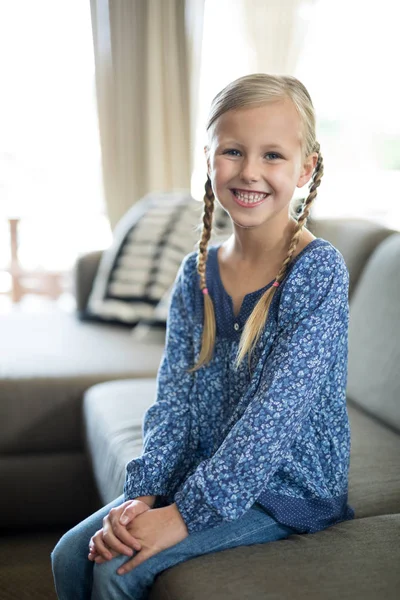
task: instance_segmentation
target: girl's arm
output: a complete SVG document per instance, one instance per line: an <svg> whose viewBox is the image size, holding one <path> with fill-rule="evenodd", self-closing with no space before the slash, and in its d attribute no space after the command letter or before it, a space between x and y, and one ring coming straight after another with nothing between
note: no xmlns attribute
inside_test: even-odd
<svg viewBox="0 0 400 600"><path fill-rule="evenodd" d="M190 393L194 379L193 374L189 374L185 371L194 364L194 356L191 327L185 291L185 273L189 270L195 268L195 253L191 253L183 260L175 281L171 296L167 325L165 348L157 376L155 401L146 411L143 422L143 450L141 456L127 463L126 478L124 489L125 500L136 498L140 496L156 495L173 497L174 492L184 480L190 468L197 445L194 447L192 422L189 401Z"/></svg>
<svg viewBox="0 0 400 600"><path fill-rule="evenodd" d="M348 301L348 271L343 259L336 249L332 260L331 249L327 249L301 271L293 271L283 286L279 309L278 334L266 361L252 381L225 430L221 445L212 457L201 462L175 495L174 499L190 533L239 518L253 505L287 455L312 408L321 399L321 391L340 349L341 359L339 374L335 385L339 391L339 403L345 398L347 367Z"/></svg>
<svg viewBox="0 0 400 600"><path fill-rule="evenodd" d="M184 269L191 255L188 255L182 262L173 287L167 323L166 343L162 360L158 371L156 399L146 412L143 421L143 451L141 456L127 463L124 491L126 505L122 511L118 509L118 518L109 515L110 545L114 556L116 551L129 551L134 539L126 532L127 524L131 526L140 516L141 508L127 501L134 500L141 500L151 508L155 505L157 495L173 497L173 493L185 478L191 466L195 448L191 447L192 424L188 400L194 376L186 373L187 369L194 364L192 336L184 294ZM103 530L99 530L94 537L93 548L98 544L101 551L101 559L93 552L96 562L103 561L107 558L107 553L103 546ZM193 259L188 269L195 267ZM124 516L128 517L126 524L122 520ZM159 509L154 509L157 515ZM169 513L164 510L163 515Z"/></svg>

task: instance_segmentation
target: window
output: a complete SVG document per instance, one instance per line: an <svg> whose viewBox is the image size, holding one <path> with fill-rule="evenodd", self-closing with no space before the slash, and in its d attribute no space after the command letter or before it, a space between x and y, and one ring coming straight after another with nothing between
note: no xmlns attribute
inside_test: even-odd
<svg viewBox="0 0 400 600"><path fill-rule="evenodd" d="M360 217L370 219L400 230L400 204L399 200L400 172L400 83L398 75L398 58L400 54L400 38L397 33L400 20L400 4L394 0L382 0L378 2L363 2L340 0L319 0L314 8L306 41L295 75L304 82L310 93L317 111L318 135L326 167L314 208L314 217Z"/></svg>
<svg viewBox="0 0 400 600"><path fill-rule="evenodd" d="M370 219L400 230L400 110L400 80L398 76L398 58L400 54L400 37L397 32L400 21L400 3L395 0L383 0L379 2L360 2L356 0L316 0L313 4L305 7L299 1L299 9L309 21L307 36L294 73L306 86L313 100L317 116L317 134L325 164L325 172L313 209L313 217L353 217ZM195 143L196 157L192 180L192 193L196 199L203 199L206 174L203 147L206 142L205 124L211 100L217 92L233 79L257 71L255 49L249 46L243 28L247 10L251 10L255 1L206 0L205 6L200 94L200 109ZM305 187L295 192L296 197L304 196Z"/></svg>
<svg viewBox="0 0 400 600"><path fill-rule="evenodd" d="M53 0L3 2L0 6L0 70L2 74L2 93L0 97L0 192L0 217L4 230L4 221L9 218L19 218L19 257L22 268L30 270L70 270L79 253L106 247L111 242L111 232L105 210L101 171L101 157L98 131L90 8L90 3L74 0L60 3ZM4 249L2 245L0 267L4 269Z"/></svg>

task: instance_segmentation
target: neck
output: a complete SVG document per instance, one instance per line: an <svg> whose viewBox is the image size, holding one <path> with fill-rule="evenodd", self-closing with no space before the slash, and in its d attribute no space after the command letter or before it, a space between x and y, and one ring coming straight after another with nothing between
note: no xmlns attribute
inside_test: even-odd
<svg viewBox="0 0 400 600"><path fill-rule="evenodd" d="M275 223L271 224L268 230L265 228L249 228L245 229L234 224L234 233L226 243L226 249L233 260L245 267L246 265L254 267L263 265L267 262L273 261L282 256L282 261L286 254L291 240L297 225L296 221L292 218L288 218L287 221L279 226Z"/></svg>

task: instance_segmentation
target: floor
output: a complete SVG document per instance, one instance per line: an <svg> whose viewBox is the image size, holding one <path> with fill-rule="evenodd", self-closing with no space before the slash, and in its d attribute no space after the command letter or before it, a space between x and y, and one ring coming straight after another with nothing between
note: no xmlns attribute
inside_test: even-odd
<svg viewBox="0 0 400 600"><path fill-rule="evenodd" d="M50 554L64 531L53 531L43 533L28 533L22 532L18 534L0 534L0 600L57 600L51 569Z"/></svg>

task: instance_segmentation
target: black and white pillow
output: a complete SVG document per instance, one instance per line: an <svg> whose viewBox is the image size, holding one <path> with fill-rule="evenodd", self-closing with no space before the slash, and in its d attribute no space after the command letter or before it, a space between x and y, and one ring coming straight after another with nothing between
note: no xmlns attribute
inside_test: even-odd
<svg viewBox="0 0 400 600"><path fill-rule="evenodd" d="M201 220L203 208L202 202L196 202L188 192L149 193L128 211L115 228L112 246L103 253L88 302L88 306L84 317L108 322L121 323L132 327L141 321L165 328L165 304L168 310L168 298L181 262L186 255L196 249L202 226ZM231 225L229 215L216 203L212 236L210 243L220 238L226 239L231 234ZM162 301L159 311L163 318L157 317L156 307Z"/></svg>

